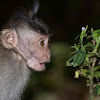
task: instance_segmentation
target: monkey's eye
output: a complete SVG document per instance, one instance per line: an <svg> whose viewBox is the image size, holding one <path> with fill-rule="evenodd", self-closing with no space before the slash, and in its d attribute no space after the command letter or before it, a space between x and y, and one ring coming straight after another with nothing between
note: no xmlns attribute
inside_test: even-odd
<svg viewBox="0 0 100 100"><path fill-rule="evenodd" d="M44 40L41 40L39 43L40 46L44 46L45 45Z"/></svg>

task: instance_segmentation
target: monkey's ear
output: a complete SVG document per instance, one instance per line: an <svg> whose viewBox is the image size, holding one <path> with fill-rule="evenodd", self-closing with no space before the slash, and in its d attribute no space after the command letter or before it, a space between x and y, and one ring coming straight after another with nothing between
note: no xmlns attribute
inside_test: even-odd
<svg viewBox="0 0 100 100"><path fill-rule="evenodd" d="M1 31L2 35L2 43L4 47L10 49L16 47L18 40L16 32L14 29L4 29Z"/></svg>

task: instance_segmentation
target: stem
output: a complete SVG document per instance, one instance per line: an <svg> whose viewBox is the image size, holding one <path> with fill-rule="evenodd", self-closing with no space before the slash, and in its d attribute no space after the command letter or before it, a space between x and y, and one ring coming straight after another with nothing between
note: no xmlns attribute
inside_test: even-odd
<svg viewBox="0 0 100 100"><path fill-rule="evenodd" d="M92 60L92 66L89 67L91 72L90 75L90 100L94 100L94 88L93 85L94 87L93 76L93 72L94 74L93 70L97 59L95 58L90 59Z"/></svg>
<svg viewBox="0 0 100 100"><path fill-rule="evenodd" d="M93 100L93 78L91 76L90 81L90 88L89 86L90 90L89 88L90 92L89 90L90 94L90 100Z"/></svg>

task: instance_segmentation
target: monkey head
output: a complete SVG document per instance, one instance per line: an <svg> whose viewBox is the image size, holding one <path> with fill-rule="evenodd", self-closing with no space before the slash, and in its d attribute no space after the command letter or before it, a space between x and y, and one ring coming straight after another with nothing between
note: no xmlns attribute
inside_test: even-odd
<svg viewBox="0 0 100 100"><path fill-rule="evenodd" d="M1 31L2 35L2 43L5 48L12 49L18 53L16 54L19 54L25 61L28 66L33 69L37 71L41 71L45 69L45 63L50 61L50 55L51 55L48 47L49 37L50 36L42 35L38 33L33 30L28 30L28 28L24 29L18 29L19 34L21 32L22 32L20 36L17 36L17 34L15 30L13 29L4 29ZM28 35L25 35L24 32L26 32L27 33L28 31ZM22 35L23 33L23 37Z"/></svg>
<svg viewBox="0 0 100 100"><path fill-rule="evenodd" d="M38 3L35 3L34 10L33 9L30 13L26 13L28 14L21 12L23 13L18 13L18 12L13 16L11 18L7 24L7 25L4 26L7 28L5 28L1 31L2 35L2 43L4 47L11 50L15 53L16 53L17 57L20 56L20 58L25 60L25 62L27 65L28 66L36 71L41 71L45 69L45 63L50 61L50 57L51 55L48 46L49 38L51 35L48 27L40 20L35 16L39 6L38 7Z"/></svg>

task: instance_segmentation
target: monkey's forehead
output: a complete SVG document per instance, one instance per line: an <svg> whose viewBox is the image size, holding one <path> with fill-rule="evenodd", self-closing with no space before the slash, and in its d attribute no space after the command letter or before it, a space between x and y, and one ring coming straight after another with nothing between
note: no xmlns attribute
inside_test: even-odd
<svg viewBox="0 0 100 100"><path fill-rule="evenodd" d="M24 24L24 26L22 25L18 26L15 30L17 34L19 37L24 39L27 40L27 39L32 40L33 37L37 37L36 38L39 36L51 38L51 36L47 34L45 35L46 34L42 34L36 31L32 28L31 28L27 25Z"/></svg>
<svg viewBox="0 0 100 100"><path fill-rule="evenodd" d="M35 19L31 21L28 22L30 23L28 23L31 28L32 28L39 33L45 35L52 35L51 29L41 20L36 18L37 19Z"/></svg>

